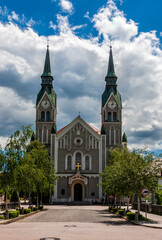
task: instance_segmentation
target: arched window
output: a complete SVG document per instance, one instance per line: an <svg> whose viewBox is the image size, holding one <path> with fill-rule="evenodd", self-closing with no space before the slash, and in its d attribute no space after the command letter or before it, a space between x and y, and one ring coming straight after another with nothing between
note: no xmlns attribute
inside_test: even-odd
<svg viewBox="0 0 162 240"><path fill-rule="evenodd" d="M46 116L46 120L49 121L50 121L50 113L51 112L47 111Z"/></svg>
<svg viewBox="0 0 162 240"><path fill-rule="evenodd" d="M80 166L81 164L81 153L77 152L76 155L76 166L77 164L78 162Z"/></svg>
<svg viewBox="0 0 162 240"><path fill-rule="evenodd" d="M113 114L113 122L116 122L117 120L117 113L115 111Z"/></svg>
<svg viewBox="0 0 162 240"><path fill-rule="evenodd" d="M45 112L43 110L41 113L41 121L45 121Z"/></svg>
<svg viewBox="0 0 162 240"><path fill-rule="evenodd" d="M85 159L85 170L90 170L90 161L89 156L86 156Z"/></svg>
<svg viewBox="0 0 162 240"><path fill-rule="evenodd" d="M105 110L104 113L104 122L106 120L105 117Z"/></svg>
<svg viewBox="0 0 162 240"><path fill-rule="evenodd" d="M111 122L111 112L108 112L108 122Z"/></svg>
<svg viewBox="0 0 162 240"><path fill-rule="evenodd" d="M67 161L67 169L70 170L72 169L72 160L71 156L68 156Z"/></svg>

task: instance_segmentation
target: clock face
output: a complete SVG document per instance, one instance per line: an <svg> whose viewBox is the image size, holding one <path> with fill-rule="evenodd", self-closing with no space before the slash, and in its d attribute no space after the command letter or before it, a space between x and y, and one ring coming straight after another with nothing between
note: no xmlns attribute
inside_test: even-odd
<svg viewBox="0 0 162 240"><path fill-rule="evenodd" d="M44 102L43 100L41 104L44 109L46 109L50 106L50 102L48 100L44 100Z"/></svg>
<svg viewBox="0 0 162 240"><path fill-rule="evenodd" d="M108 104L108 106L112 109L114 109L116 106L116 102L114 101L110 101Z"/></svg>

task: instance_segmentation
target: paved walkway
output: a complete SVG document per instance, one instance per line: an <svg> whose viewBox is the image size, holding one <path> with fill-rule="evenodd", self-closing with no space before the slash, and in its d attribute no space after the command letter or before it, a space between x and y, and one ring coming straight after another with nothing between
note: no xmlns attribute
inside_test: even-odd
<svg viewBox="0 0 162 240"><path fill-rule="evenodd" d="M49 206L48 211L44 211L32 216L26 218L17 222L6 225L0 225L0 239L7 240L74 240L137 240L141 240L145 239L150 240L162 240L162 229L147 228L139 226L134 225L128 222L123 219L111 214L107 212L105 206Z"/></svg>
<svg viewBox="0 0 162 240"><path fill-rule="evenodd" d="M139 224L144 225L150 227L155 227L162 228L162 216L154 214L148 213L147 214L147 218L151 219L151 221L144 221L146 222L142 221L139 221ZM141 211L141 213L145 218L145 212ZM134 212L138 210L131 209L132 212Z"/></svg>

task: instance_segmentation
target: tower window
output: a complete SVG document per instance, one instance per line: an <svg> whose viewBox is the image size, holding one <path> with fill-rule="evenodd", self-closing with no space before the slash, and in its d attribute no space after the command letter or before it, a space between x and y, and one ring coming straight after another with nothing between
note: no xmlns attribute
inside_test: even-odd
<svg viewBox="0 0 162 240"><path fill-rule="evenodd" d="M49 121L50 121L50 113L51 112L47 111L46 116L46 120Z"/></svg>
<svg viewBox="0 0 162 240"><path fill-rule="evenodd" d="M90 161L89 156L86 156L85 159L85 170L90 170Z"/></svg>
<svg viewBox="0 0 162 240"><path fill-rule="evenodd" d="M41 113L41 121L45 121L45 112L43 110Z"/></svg>
<svg viewBox="0 0 162 240"><path fill-rule="evenodd" d="M72 161L71 156L68 156L67 161L67 169L70 170L72 169Z"/></svg>
<svg viewBox="0 0 162 240"><path fill-rule="evenodd" d="M113 122L116 122L117 120L117 113L115 111L113 114Z"/></svg>
<svg viewBox="0 0 162 240"><path fill-rule="evenodd" d="M109 122L113 121L111 119L111 112L108 112L108 122Z"/></svg>

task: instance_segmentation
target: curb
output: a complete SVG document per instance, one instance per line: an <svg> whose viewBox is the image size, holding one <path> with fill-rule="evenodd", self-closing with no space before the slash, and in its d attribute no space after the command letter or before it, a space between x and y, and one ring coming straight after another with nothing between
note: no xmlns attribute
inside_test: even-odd
<svg viewBox="0 0 162 240"><path fill-rule="evenodd" d="M162 227L156 226L150 226L141 224L132 220L128 219L127 218L116 213L111 213L117 215L119 217L123 217L121 218L126 219L124 220L132 223L132 224L137 225L143 227L151 228L162 229ZM151 219L149 219L153 221L155 220Z"/></svg>
<svg viewBox="0 0 162 240"><path fill-rule="evenodd" d="M46 211L49 209L45 209L41 210L38 210L24 215L20 216L19 217L8 220L5 221L4 219L5 222L0 223L0 225L3 225L12 223L20 220L28 217L36 214L40 212Z"/></svg>

